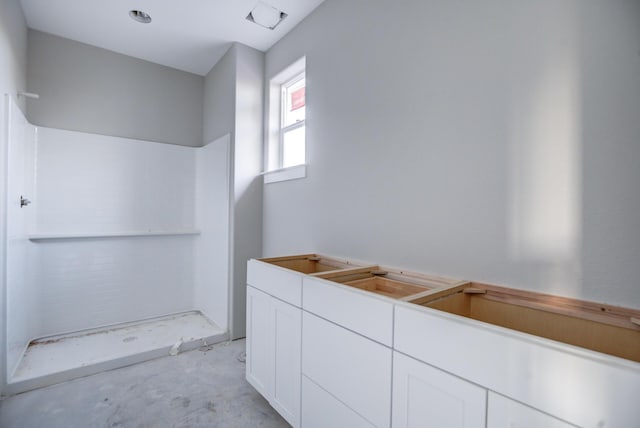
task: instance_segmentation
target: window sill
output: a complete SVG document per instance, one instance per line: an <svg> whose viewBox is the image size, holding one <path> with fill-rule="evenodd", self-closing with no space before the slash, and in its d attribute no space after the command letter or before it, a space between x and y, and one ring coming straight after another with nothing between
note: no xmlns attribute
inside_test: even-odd
<svg viewBox="0 0 640 428"><path fill-rule="evenodd" d="M306 177L306 164L296 166L274 170L263 173L264 177L264 184L276 183L277 182L286 181L304 178Z"/></svg>

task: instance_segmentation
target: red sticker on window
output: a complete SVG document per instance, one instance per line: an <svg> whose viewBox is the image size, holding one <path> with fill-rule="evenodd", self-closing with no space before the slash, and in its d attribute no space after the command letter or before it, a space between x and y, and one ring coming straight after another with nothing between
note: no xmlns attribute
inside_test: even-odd
<svg viewBox="0 0 640 428"><path fill-rule="evenodd" d="M305 106L305 91L306 87L303 87L297 90L296 90L291 93L291 111L292 111L296 110Z"/></svg>

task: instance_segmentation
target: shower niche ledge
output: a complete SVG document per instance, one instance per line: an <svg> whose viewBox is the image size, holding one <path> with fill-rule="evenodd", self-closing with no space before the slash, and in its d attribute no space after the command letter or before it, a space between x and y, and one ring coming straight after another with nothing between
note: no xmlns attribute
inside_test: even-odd
<svg viewBox="0 0 640 428"><path fill-rule="evenodd" d="M169 230L138 230L115 232L99 232L95 231L91 232L52 233L43 233L29 234L28 239L32 241L59 240L62 239L85 239L108 238L131 237L173 236L192 235L200 235L201 231L197 229L171 229Z"/></svg>

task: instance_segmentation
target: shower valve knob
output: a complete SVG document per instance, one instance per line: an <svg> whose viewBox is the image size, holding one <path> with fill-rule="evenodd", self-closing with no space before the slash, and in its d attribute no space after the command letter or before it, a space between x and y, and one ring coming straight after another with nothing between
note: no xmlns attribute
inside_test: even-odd
<svg viewBox="0 0 640 428"><path fill-rule="evenodd" d="M30 200L25 198L22 195L20 198L20 206L21 208L26 206L30 204L31 202Z"/></svg>

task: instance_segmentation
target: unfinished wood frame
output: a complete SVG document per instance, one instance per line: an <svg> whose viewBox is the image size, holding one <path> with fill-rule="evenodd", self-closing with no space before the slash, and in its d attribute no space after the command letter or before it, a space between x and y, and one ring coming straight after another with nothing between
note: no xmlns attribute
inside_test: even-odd
<svg viewBox="0 0 640 428"><path fill-rule="evenodd" d="M633 319L640 318L640 311L562 297L472 282L460 287L455 287L427 297L410 301L420 305L480 321L619 357L640 362L640 326L634 323Z"/></svg>
<svg viewBox="0 0 640 428"><path fill-rule="evenodd" d="M348 269L359 266L352 263L348 260L334 258L312 253L313 254L307 254L268 258L259 259L259 261L275 265L298 272L306 274L313 274Z"/></svg>
<svg viewBox="0 0 640 428"><path fill-rule="evenodd" d="M640 310L636 310L557 296L461 280L452 279L362 263L315 254L289 256L259 259L264 262L394 299L448 312L457 315L627 359L640 362Z"/></svg>
<svg viewBox="0 0 640 428"><path fill-rule="evenodd" d="M377 266L370 266L357 269L324 273L313 274L313 276L339 283L395 299L402 300L410 300L426 295L430 295L459 284L460 281L451 279L403 271Z"/></svg>

